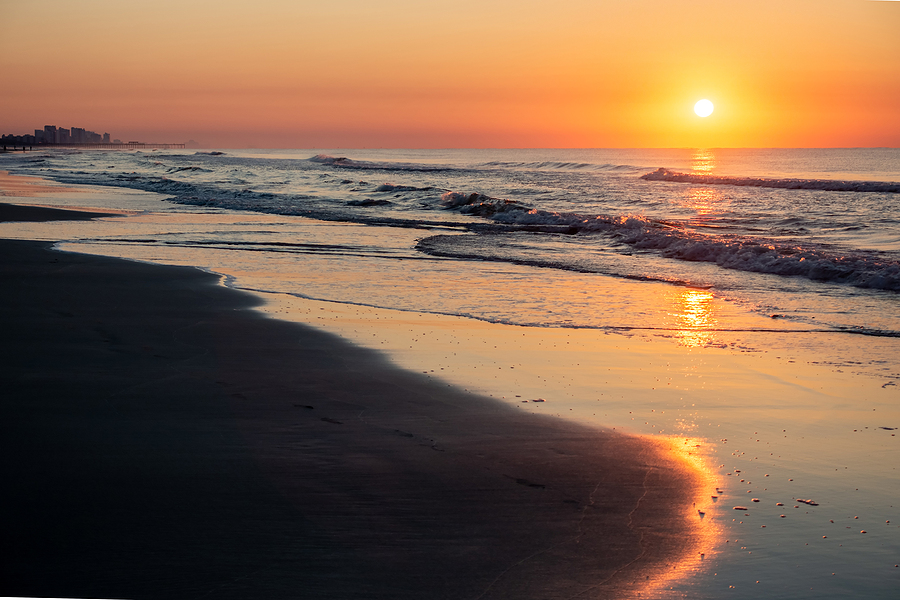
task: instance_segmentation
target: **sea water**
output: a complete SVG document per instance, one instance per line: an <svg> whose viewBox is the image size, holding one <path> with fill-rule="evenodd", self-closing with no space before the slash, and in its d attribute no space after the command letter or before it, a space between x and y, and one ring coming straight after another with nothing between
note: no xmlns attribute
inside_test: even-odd
<svg viewBox="0 0 900 600"><path fill-rule="evenodd" d="M0 168L68 183L116 189L115 195L57 196L53 203L131 210L135 215L96 223L3 225L0 235L65 240L62 248L165 263L194 265L226 275L228 285L270 296L328 302L329 311L355 323L337 331L366 344L364 311L387 309L418 335L414 315L461 317L507 326L495 350L469 347L469 369L448 360L442 378L517 403L515 396L553 400L527 407L640 434L689 434L703 445L723 487L722 504L707 509L723 526L716 561L672 588L670 594L715 598L726 592L735 597L893 597L900 586L898 436L900 423L900 151L891 149L771 150L291 150L107 152L58 151L0 155ZM597 335L621 340L622 351L649 370L658 369L663 391L631 388L612 354L600 365L590 350ZM403 354L407 342L395 341L386 348L413 369L442 358ZM760 495L751 517L732 511ZM483 380L488 365L505 374ZM458 332L441 343L465 345Z"/></svg>

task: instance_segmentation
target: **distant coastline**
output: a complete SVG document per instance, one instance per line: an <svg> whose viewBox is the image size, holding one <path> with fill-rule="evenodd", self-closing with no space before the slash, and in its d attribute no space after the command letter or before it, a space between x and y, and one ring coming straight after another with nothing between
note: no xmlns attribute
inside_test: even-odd
<svg viewBox="0 0 900 600"><path fill-rule="evenodd" d="M89 149L123 149L127 150L138 149L182 149L186 147L186 143L152 143L138 142L80 143L38 143L28 144L20 142L7 142L4 138L0 152L28 151L36 149L68 148Z"/></svg>
<svg viewBox="0 0 900 600"><path fill-rule="evenodd" d="M122 149L134 149L157 148L162 149L185 148L185 143L149 143L137 141L122 142L118 139L112 139L109 133L100 134L83 128L73 127L69 129L52 125L46 125L41 129L35 129L33 134L18 135L14 134L3 134L0 138L0 146L4 152L21 150L22 151L32 150L36 147L43 148Z"/></svg>

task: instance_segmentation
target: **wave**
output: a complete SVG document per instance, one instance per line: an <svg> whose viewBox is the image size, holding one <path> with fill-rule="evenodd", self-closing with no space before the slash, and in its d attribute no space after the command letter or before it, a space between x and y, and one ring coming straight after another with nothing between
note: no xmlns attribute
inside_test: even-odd
<svg viewBox="0 0 900 600"><path fill-rule="evenodd" d="M415 172L438 172L455 170L454 168L443 165L429 165L413 163L387 162L364 161L352 159L345 157L338 157L320 154L307 159L312 162L339 168L366 170L402 171Z"/></svg>
<svg viewBox="0 0 900 600"><path fill-rule="evenodd" d="M194 183L170 179L166 177L131 174L112 174L62 173L55 174L54 178L65 183L104 185L136 189L172 196L171 201L181 204L204 206L215 206L240 210L252 210L279 213L285 201L315 199L316 196L299 194L281 195L268 192L257 192L248 188L236 190L226 190L214 184ZM195 170L205 171L205 169L175 168L176 171ZM295 214L290 211L282 214Z"/></svg>
<svg viewBox="0 0 900 600"><path fill-rule="evenodd" d="M514 212L524 212L531 209L517 201L498 199L478 193L464 193L451 191L444 193L441 197L441 203L445 209L457 209L459 213L487 217L496 217L499 213Z"/></svg>
<svg viewBox="0 0 900 600"><path fill-rule="evenodd" d="M799 276L816 281L852 285L856 287L900 291L900 262L883 259L874 254L836 255L825 250L773 245L762 241L737 238L708 238L677 231L655 231L648 229L621 234L621 241L639 250L658 250L663 257L689 261L714 263L723 268L784 276Z"/></svg>
<svg viewBox="0 0 900 600"><path fill-rule="evenodd" d="M514 229L560 233L574 235L605 234L616 242L637 250L654 251L667 258L687 261L713 263L726 269L789 276L799 276L816 281L851 285L856 287L900 291L900 261L885 258L874 252L840 253L824 248L804 248L776 243L746 236L701 234L687 229L677 223L634 215L587 215L537 210L513 201L498 199L475 193L448 192L441 197L446 208L485 217Z"/></svg>
<svg viewBox="0 0 900 600"><path fill-rule="evenodd" d="M423 187L419 187L404 185L399 185L388 183L378 185L374 191L377 192L395 192L418 191L432 191L434 188L430 186Z"/></svg>
<svg viewBox="0 0 900 600"><path fill-rule="evenodd" d="M504 242L503 233L496 235L448 235L442 234L426 237L417 241L416 249L428 255L451 258L503 262L545 268L550 268L583 273L597 273L637 281L660 282L687 287L700 288L709 286L698 286L692 282L671 277L660 277L644 274L623 273L619 270L607 268L597 264L571 257L561 257L557 255L542 255L538 252L517 250L517 244Z"/></svg>
<svg viewBox="0 0 900 600"><path fill-rule="evenodd" d="M385 199L364 199L362 200L357 200L347 201L345 205L349 206L372 207L375 206L386 206L394 204L390 201Z"/></svg>
<svg viewBox="0 0 900 600"><path fill-rule="evenodd" d="M412 228L465 230L471 228L488 231L496 227L487 223L474 223L470 221L433 220L420 218L414 219L376 214L368 210L362 211L352 210L394 206L393 201L377 199L363 199L338 202L333 198L310 194L257 192L251 189L226 189L214 184L185 182L158 176L140 175L136 173L126 174L72 172L65 173L53 172L53 178L63 183L113 186L153 192L168 196L167 201L183 205L303 217L336 222L350 222L362 224Z"/></svg>
<svg viewBox="0 0 900 600"><path fill-rule="evenodd" d="M576 235L603 235L622 246L679 260L712 263L726 269L806 278L810 280L890 291L900 291L900 261L875 252L843 252L829 247L808 245L801 247L759 237L721 233L701 233L674 222L637 215L590 215L536 209L518 201L497 198L476 192L449 191L442 194L438 203L423 207L451 211L484 219L454 221L425 219L422 215L406 218L372 213L370 209L391 204L372 200L342 202L338 205L332 199L302 194L276 194L245 189L228 190L214 184L192 183L155 176L132 174L97 174L90 176L72 173L57 176L62 181L129 187L170 195L174 203L308 217L331 221L343 221L404 227L452 227L483 234L523 231ZM414 187L383 184L393 190Z"/></svg>
<svg viewBox="0 0 900 600"><path fill-rule="evenodd" d="M766 178L736 177L683 173L672 171L664 168L660 168L655 171L644 174L639 178L650 181L659 181L716 185L726 185L826 191L900 193L900 183L893 182L833 180L821 179Z"/></svg>
<svg viewBox="0 0 900 600"><path fill-rule="evenodd" d="M480 164L481 167L511 169L534 170L565 171L638 172L643 168L633 165L588 163L565 161L529 161L525 162L503 161L492 161Z"/></svg>
<svg viewBox="0 0 900 600"><path fill-rule="evenodd" d="M472 166L474 170L485 169L526 170L549 171L584 171L638 173L645 168L633 165L588 163L568 161L490 161ZM334 167L365 170L382 170L420 172L439 172L465 170L461 167L453 167L445 165L432 165L417 163L385 162L365 161L342 157L320 154L310 158L309 161Z"/></svg>
<svg viewBox="0 0 900 600"><path fill-rule="evenodd" d="M202 172L207 173L212 172L211 170L196 166L185 166L181 167L172 167L165 172L171 174L175 173L188 171L193 172ZM162 163L160 163L154 163L158 165Z"/></svg>

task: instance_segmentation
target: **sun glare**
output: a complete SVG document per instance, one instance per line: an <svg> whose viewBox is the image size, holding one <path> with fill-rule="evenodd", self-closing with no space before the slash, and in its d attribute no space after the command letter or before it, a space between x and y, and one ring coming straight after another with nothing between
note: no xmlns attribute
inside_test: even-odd
<svg viewBox="0 0 900 600"><path fill-rule="evenodd" d="M707 99L701 99L695 104L694 109L695 113L701 117L707 117L713 113L714 107L713 103Z"/></svg>
<svg viewBox="0 0 900 600"><path fill-rule="evenodd" d="M714 340L717 323L716 308L713 294L705 290L685 289L672 295L673 309L669 314L676 329L675 334L681 344L690 347L702 347L711 344Z"/></svg>

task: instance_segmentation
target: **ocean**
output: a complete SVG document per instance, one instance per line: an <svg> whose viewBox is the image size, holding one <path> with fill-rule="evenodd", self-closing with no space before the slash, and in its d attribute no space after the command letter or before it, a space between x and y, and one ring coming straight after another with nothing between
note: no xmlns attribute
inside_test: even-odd
<svg viewBox="0 0 900 600"><path fill-rule="evenodd" d="M36 203L120 210L128 216L79 223L0 224L0 236L60 241L60 249L197 267L223 274L223 284L267 297L271 314L319 326L386 352L400 364L537 412L543 411L631 433L690 439L721 492L702 512L705 522L716 524L709 555L658 591L659 597L812 598L893 598L900 587L900 444L894 430L900 427L900 149L323 150L115 151L64 150L0 155L0 169L82 187L83 193L36 199ZM464 322L493 325L498 343L486 345L482 328L464 337ZM374 322L393 323L390 335Z"/></svg>

